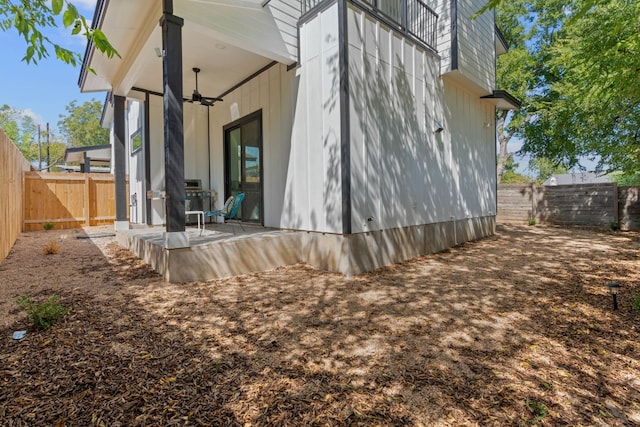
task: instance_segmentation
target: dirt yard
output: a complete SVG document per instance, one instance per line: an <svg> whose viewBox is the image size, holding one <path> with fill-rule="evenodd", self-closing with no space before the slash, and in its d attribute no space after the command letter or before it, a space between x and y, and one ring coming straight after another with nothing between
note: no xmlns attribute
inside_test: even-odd
<svg viewBox="0 0 640 427"><path fill-rule="evenodd" d="M553 228L503 226L495 237L349 279L300 265L208 283L168 284L109 237L81 238L110 230L106 228L24 233L0 268L0 426L126 426L405 425L606 425L621 426L640 425L640 313L631 309L632 293L640 293L640 234ZM42 299L56 293L70 311L48 331L29 330L26 316L14 302L20 294ZM614 313L605 283L617 280L622 286L619 310ZM44 255L42 249L52 239L62 247L58 255ZM13 331L28 329L22 341L12 340Z"/></svg>

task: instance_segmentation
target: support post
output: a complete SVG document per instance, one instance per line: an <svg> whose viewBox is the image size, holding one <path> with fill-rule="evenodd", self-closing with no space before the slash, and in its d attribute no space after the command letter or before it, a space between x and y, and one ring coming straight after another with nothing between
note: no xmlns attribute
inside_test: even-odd
<svg viewBox="0 0 640 427"><path fill-rule="evenodd" d="M163 0L163 14L160 20L160 25L162 29L163 57L163 84L165 170L166 212L166 231L164 241L165 248L177 248L189 246L188 236L185 230L184 155L183 111L182 82L182 39L181 32L184 20L173 15L173 5L172 0Z"/></svg>
<svg viewBox="0 0 640 427"><path fill-rule="evenodd" d="M114 133L114 166L116 218L115 225L115 230L125 230L129 228L127 217L127 211L128 205L126 191L126 173L125 128L125 97L114 95L113 99L114 105L114 117L113 121Z"/></svg>
<svg viewBox="0 0 640 427"><path fill-rule="evenodd" d="M84 181L84 206L85 222L85 226L91 226L91 187L90 189L91 182L89 172L85 171L84 176L85 180Z"/></svg>
<svg viewBox="0 0 640 427"><path fill-rule="evenodd" d="M612 212L613 221L617 224L619 230L622 230L623 225L619 213L619 198L618 185L614 181L612 191L612 197L613 201ZM626 227L625 225L625 229L627 229Z"/></svg>
<svg viewBox="0 0 640 427"><path fill-rule="evenodd" d="M145 189L147 193L153 190L151 184L151 150L150 143L151 145L150 136L150 96L149 91L145 92L144 113L144 126L143 130L144 142L143 148L144 154L145 176ZM146 225L153 225L152 216L152 199L149 197L145 197L145 209Z"/></svg>

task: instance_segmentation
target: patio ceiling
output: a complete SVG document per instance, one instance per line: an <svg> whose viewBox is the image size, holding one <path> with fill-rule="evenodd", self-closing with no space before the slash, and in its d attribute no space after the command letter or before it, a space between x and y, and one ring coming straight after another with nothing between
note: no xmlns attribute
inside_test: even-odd
<svg viewBox="0 0 640 427"><path fill-rule="evenodd" d="M217 96L274 60L288 64L295 62L295 57L284 43L273 16L255 0L174 0L174 13L185 20L182 33L183 43L183 96L189 98L195 87L195 78L192 68L197 67L201 69L198 79L200 93L207 96ZM88 72L81 74L79 84L82 92L109 91L119 95L127 95L133 86L161 93L163 89L162 74L162 58L157 55L162 50L161 29L158 23L161 16L161 1L155 0L104 0L98 4L98 13L95 24L102 29L120 54L121 58L108 58L93 49L84 54L87 65L95 70L95 74Z"/></svg>

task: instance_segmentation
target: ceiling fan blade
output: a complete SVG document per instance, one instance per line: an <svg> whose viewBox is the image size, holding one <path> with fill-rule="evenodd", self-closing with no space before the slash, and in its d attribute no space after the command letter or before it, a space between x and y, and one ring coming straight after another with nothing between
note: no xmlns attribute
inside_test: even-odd
<svg viewBox="0 0 640 427"><path fill-rule="evenodd" d="M214 102L222 102L223 100L222 98L216 97L208 97L202 96L202 99L206 100L213 103Z"/></svg>
<svg viewBox="0 0 640 427"><path fill-rule="evenodd" d="M223 98L213 97L206 97L201 95L198 90L198 73L201 71L200 68L195 67L191 69L195 72L195 88L192 95L190 102L198 102L202 105L210 107L216 102L223 101Z"/></svg>

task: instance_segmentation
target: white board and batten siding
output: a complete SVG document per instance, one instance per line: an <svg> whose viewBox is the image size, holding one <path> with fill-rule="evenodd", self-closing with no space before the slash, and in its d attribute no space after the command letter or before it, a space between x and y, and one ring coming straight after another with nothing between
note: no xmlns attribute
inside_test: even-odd
<svg viewBox="0 0 640 427"><path fill-rule="evenodd" d="M291 204L283 218L285 227L322 232L342 233L341 131L338 22L338 8L336 3L322 11L313 19L300 26L300 66L296 71L297 94L294 107L294 117L288 177L286 185L286 204Z"/></svg>
<svg viewBox="0 0 640 427"><path fill-rule="evenodd" d="M479 0L466 1L458 0L458 68L461 74L487 93L491 93L495 86L495 38L494 11L487 11L473 19L474 15L487 1Z"/></svg>
<svg viewBox="0 0 640 427"><path fill-rule="evenodd" d="M484 95L491 93L495 86L495 39L494 16L492 11L488 11L472 20L473 15L485 4L486 0L457 0L456 16L452 16L451 1L438 0L434 5L434 9L438 16L437 51L441 58L440 67L441 74L446 75L457 80L459 84L464 84L470 89ZM455 38L457 45L457 61L452 58L452 44ZM452 32L452 19L456 19L455 36ZM453 62L457 62L457 66L454 70Z"/></svg>
<svg viewBox="0 0 640 427"><path fill-rule="evenodd" d="M294 207L289 187L290 170L293 166L292 151L292 136L293 100L295 96L297 81L294 70L288 71L284 64L276 64L250 81L225 96L223 103L216 103L210 110L211 152L210 156L211 168L211 188L218 193L217 208L221 208L224 202L224 127L238 119L260 110L262 114L263 156L264 225L269 227L284 228L292 228L289 223Z"/></svg>
<svg viewBox="0 0 640 427"><path fill-rule="evenodd" d="M350 116L351 128L352 228L355 233L492 215L495 211L495 185L493 108L463 87L440 80L440 63L438 57L409 42L357 9L349 8L348 14L349 36ZM434 133L436 120L444 125L444 132Z"/></svg>
<svg viewBox="0 0 640 427"><path fill-rule="evenodd" d="M164 123L163 98L158 96L149 96L149 110L150 118L149 122L150 128L150 161L151 187L146 191L153 191L157 192L165 190L165 171L164 148ZM154 225L163 225L165 222L165 208L163 199L156 198L151 200L151 223ZM144 176L139 178L144 180Z"/></svg>
<svg viewBox="0 0 640 427"><path fill-rule="evenodd" d="M441 59L440 66L440 73L443 74L451 71L451 44L452 40L451 21L451 0L437 0L432 3L428 3L438 16L436 42L436 50Z"/></svg>
<svg viewBox="0 0 640 427"><path fill-rule="evenodd" d="M184 174L185 179L200 179L203 188L210 188L209 166L208 121L208 108L198 103L183 103L183 114L184 146Z"/></svg>
<svg viewBox="0 0 640 427"><path fill-rule="evenodd" d="M126 158L128 159L129 185L129 206L128 213L130 222L135 223L143 222L144 218L145 205L144 172L144 155L143 150L132 152L132 135L136 130L141 117L144 113L144 104L135 99L128 99L127 102L128 107L125 133L126 139Z"/></svg>
<svg viewBox="0 0 640 427"><path fill-rule="evenodd" d="M446 122L444 133L448 131L451 143L453 166L456 170L453 191L455 204L452 208L456 219L485 217L496 215L496 178L495 155L495 109L493 105L481 99L467 88L452 82L444 81L444 95L447 108L445 112Z"/></svg>

